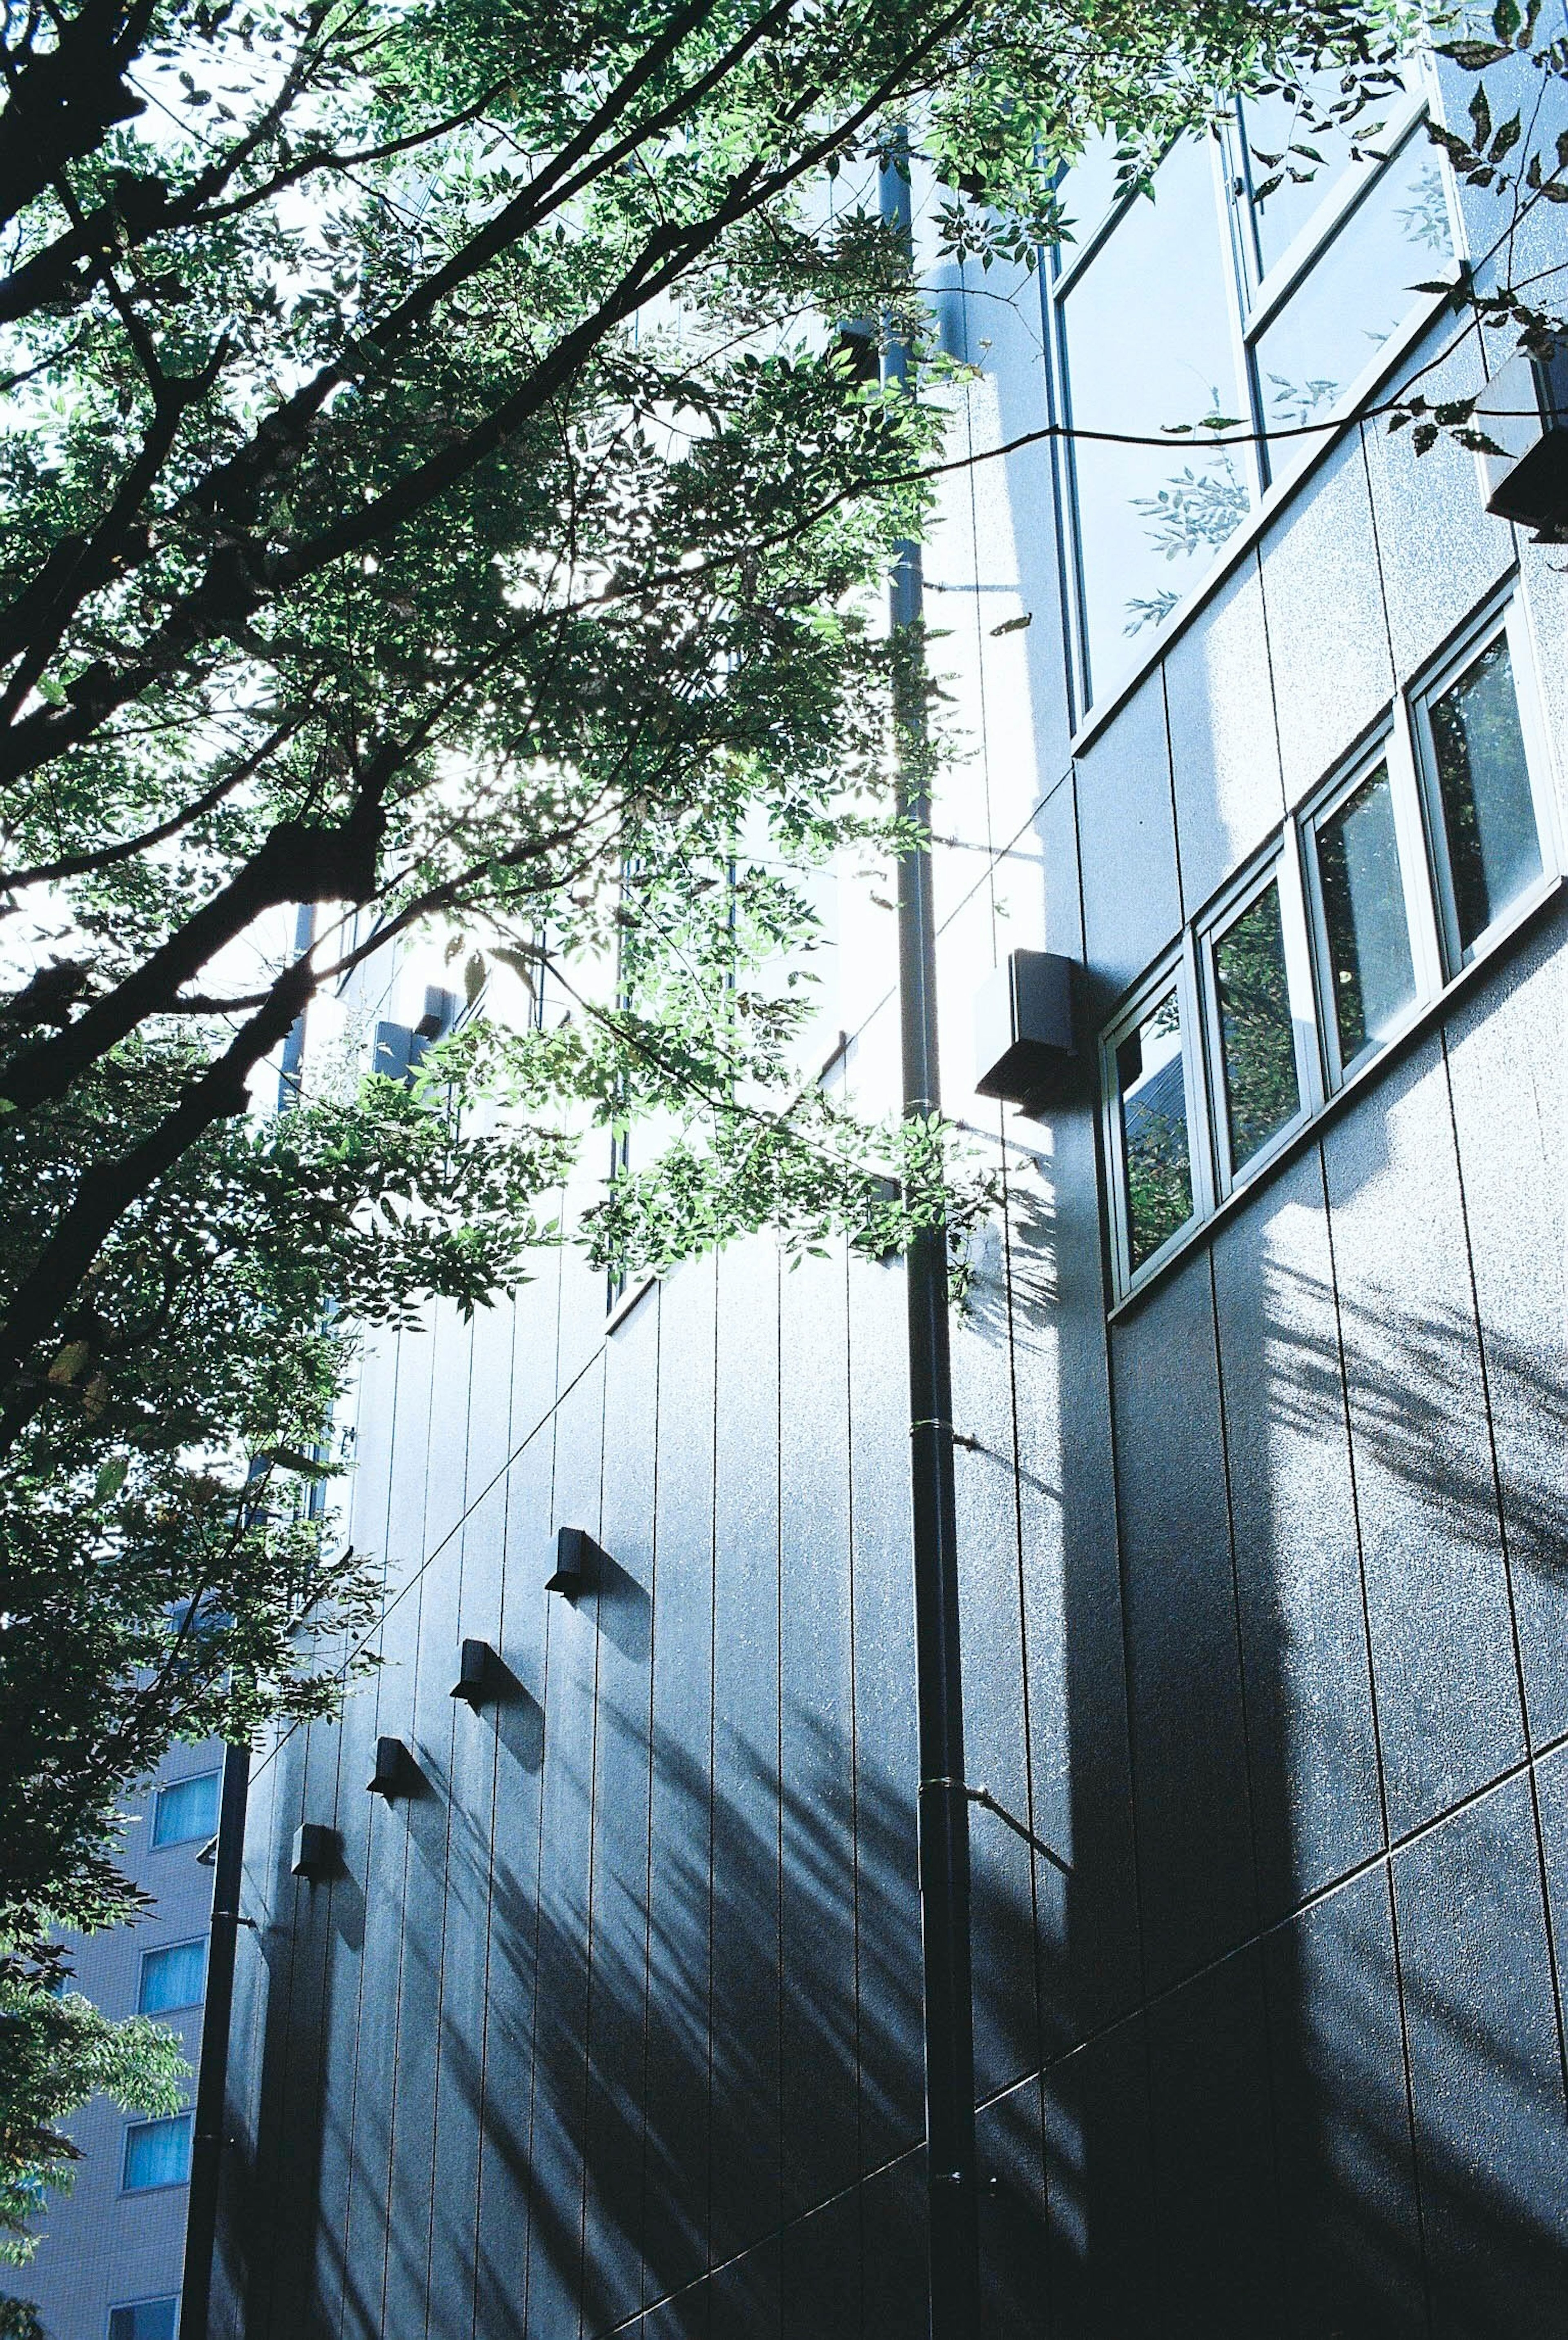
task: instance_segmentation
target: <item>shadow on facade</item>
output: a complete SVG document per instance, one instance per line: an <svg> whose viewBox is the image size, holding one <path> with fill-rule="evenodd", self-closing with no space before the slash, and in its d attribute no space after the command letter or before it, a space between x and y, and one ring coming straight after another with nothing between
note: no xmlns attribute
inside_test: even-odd
<svg viewBox="0 0 1568 2340"><path fill-rule="evenodd" d="M1431 1621L1389 1595L1382 1651L1367 1589L1374 1473L1410 1495L1416 1536L1460 1558L1497 1546L1497 1498L1487 1450L1454 1442L1476 1371L1474 1324L1335 1290L1313 1155L1106 1337L1097 1241L1041 1184L1015 1195L1007 1252L984 1261L970 1326L1009 1362L1018 1448L971 1459L1017 1478L1017 1629L1028 1703L1029 1819L1072 1863L1067 1885L976 1823L976 1985L984 2066L986 2333L1068 2340L1545 2340L1566 2331L1563 2086L1529 1788L1518 1772L1433 1806L1389 1860L1384 1816L1404 1664ZM650 1655L649 1598L627 1571L606 1604L582 1739L545 1741L541 1710L521 1700L489 1716L491 1788L476 1805L470 1757L427 1760L435 1794L402 1810L404 1896L381 1909L347 1879L300 1934L266 2003L259 2148L247 2173L244 2340L475 2340L487 2334L918 2340L922 2334L918 1944L910 1869L912 1790L843 1716L787 1706L776 1727L788 1773L718 1725L709 1752L606 1691L608 1651L635 1683ZM1515 1567L1559 1577L1568 1519L1560 1470L1504 1473ZM405 2036L386 2044L387 2010L361 1994L360 2087L323 2087L334 1994L359 1989L380 1932ZM1562 1390L1523 1348L1489 1347L1490 1383L1561 1456ZM1058 1135L1055 1192L1093 1198L1092 1132ZM577 1769L575 1835L541 1809L551 1764ZM325 2168L346 2173L329 2216L317 2206Z"/></svg>

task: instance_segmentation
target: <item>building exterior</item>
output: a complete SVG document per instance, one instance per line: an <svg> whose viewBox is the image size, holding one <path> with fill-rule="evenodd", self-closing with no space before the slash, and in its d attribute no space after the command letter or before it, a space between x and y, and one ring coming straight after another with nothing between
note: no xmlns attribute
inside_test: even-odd
<svg viewBox="0 0 1568 2340"><path fill-rule="evenodd" d="M53 2196L35 2257L25 2268L6 2270L6 2290L35 2302L47 2340L174 2340L184 2256L192 2114L155 2120L127 2115L100 2097L65 2126L83 2156L71 2193ZM124 1864L154 1906L137 1923L72 1943L75 1987L111 2017L148 2013L175 2030L194 2075L199 2056L213 1872L200 1858L216 1829L222 1749L207 1744L178 1747L166 1758L146 1790L128 1800Z"/></svg>
<svg viewBox="0 0 1568 2340"><path fill-rule="evenodd" d="M1568 1581L1563 1571L1565 556L1487 512L1477 460L1446 440L1423 455L1379 411L1401 382L1448 398L1484 387L1490 352L1443 283L1497 267L1494 197L1458 198L1421 119L1441 97L1415 74L1374 158L1329 148L1315 177L1263 191L1251 155L1286 143L1268 116L1167 158L1155 202L1121 205L1097 157L1068 185L1078 242L1044 278L937 274L939 331L976 373L953 393L955 452L1028 442L953 477L925 557L926 614L968 744L935 806L945 1102L1006 1164L1007 1201L953 1334L968 1770L1057 1856L973 1812L975 2010L986 2331L1104 2340L1568 2333L1568 2151L1562 1949L1568 1921ZM789 1270L759 1241L617 1299L570 1258L471 1328L446 1312L370 1353L359 1396L351 1536L385 1557L384 1665L342 1715L258 1751L251 1799L213 2331L224 2340L919 2334L925 2319L914 1679L903 1270L832 1259ZM1010 949L1045 947L1075 962L1081 1086L1037 1116L971 1094L974 996ZM898 1096L894 919L846 887L824 1021L851 1036L828 1071L878 1109ZM1144 438L1219 412L1298 435L1146 447L1051 440L1053 421ZM561 1527L585 1529L606 1554L578 1593L547 1591ZM1560 212L1540 204L1513 242L1514 271L1568 262ZM500 1657L477 1703L452 1694L465 1638ZM413 1759L396 1795L365 1792L387 1737ZM336 1831L330 1865L293 1873L301 1825Z"/></svg>

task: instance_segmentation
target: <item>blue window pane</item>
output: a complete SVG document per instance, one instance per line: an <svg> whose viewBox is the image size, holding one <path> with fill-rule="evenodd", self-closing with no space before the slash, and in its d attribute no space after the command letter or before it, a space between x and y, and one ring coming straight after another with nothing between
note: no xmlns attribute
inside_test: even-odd
<svg viewBox="0 0 1568 2340"><path fill-rule="evenodd" d="M154 1847L209 1839L216 1829L219 1803L219 1773L203 1773L158 1789L155 1800L152 1841Z"/></svg>
<svg viewBox="0 0 1568 2340"><path fill-rule="evenodd" d="M1428 710L1446 839L1460 950L1467 951L1474 941L1541 874L1542 859L1509 654L1504 640L1492 643Z"/></svg>
<svg viewBox="0 0 1568 2340"><path fill-rule="evenodd" d="M179 2302L176 2295L112 2306L110 2313L108 2340L174 2340Z"/></svg>
<svg viewBox="0 0 1568 2340"><path fill-rule="evenodd" d="M157 1948L142 1955L137 2011L151 2015L199 2005L203 1996L205 1974L205 1942L198 1939Z"/></svg>
<svg viewBox="0 0 1568 2340"><path fill-rule="evenodd" d="M1422 129L1417 131L1378 179L1255 346L1260 400L1265 427L1296 426L1327 418L1374 358L1378 350L1424 297L1412 289L1419 283L1436 279L1453 256L1448 215L1437 159ZM1271 446L1271 468L1276 475L1304 459L1319 441L1309 439Z"/></svg>
<svg viewBox="0 0 1568 2340"><path fill-rule="evenodd" d="M1076 429L1156 437L1166 426L1196 423L1216 412L1240 418L1246 411L1237 377L1226 274L1231 264L1222 239L1209 145L1189 139L1172 151L1156 176L1154 200L1135 200L1061 302L1072 418ZM1248 511L1250 490L1233 452L1180 440L1146 448L1078 440L1073 456L1090 698L1102 701Z"/></svg>
<svg viewBox="0 0 1568 2340"><path fill-rule="evenodd" d="M193 2115L185 2113L161 2119L133 2124L125 2131L122 2184L127 2192L186 2183L189 2179Z"/></svg>

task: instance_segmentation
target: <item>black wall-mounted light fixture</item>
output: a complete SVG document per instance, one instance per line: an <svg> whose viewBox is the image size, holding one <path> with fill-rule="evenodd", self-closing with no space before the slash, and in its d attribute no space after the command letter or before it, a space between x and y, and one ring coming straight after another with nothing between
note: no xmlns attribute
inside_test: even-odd
<svg viewBox="0 0 1568 2340"><path fill-rule="evenodd" d="M422 1784L422 1775L414 1758L401 1739L393 1736L382 1736L377 1738L374 1771L367 1786L368 1791L381 1795L389 1801L415 1795Z"/></svg>
<svg viewBox="0 0 1568 2340"><path fill-rule="evenodd" d="M600 1569L609 1557L586 1529L564 1526L558 1531L556 1572L547 1580L545 1590L573 1598L600 1581Z"/></svg>
<svg viewBox="0 0 1568 2340"><path fill-rule="evenodd" d="M482 1639L464 1638L461 1643L459 1676L449 1695L462 1700L476 1710L484 1704L496 1702L503 1694L509 1672L492 1646Z"/></svg>
<svg viewBox="0 0 1568 2340"><path fill-rule="evenodd" d="M1006 1100L1035 1113L1067 1100L1073 1092L1078 1067L1074 1029L1071 961L1055 953L1022 949L1012 952L978 994L975 1012L976 1088L979 1094Z"/></svg>
<svg viewBox="0 0 1568 2340"><path fill-rule="evenodd" d="M1478 454L1488 512L1533 531L1535 542L1568 543L1568 344L1565 341L1544 360L1520 353L1503 366L1478 400L1472 423L1502 451Z"/></svg>
<svg viewBox="0 0 1568 2340"><path fill-rule="evenodd" d="M341 1843L337 1831L324 1825L306 1822L295 1830L291 1860L291 1873L313 1882L321 1881L331 1876L341 1863Z"/></svg>

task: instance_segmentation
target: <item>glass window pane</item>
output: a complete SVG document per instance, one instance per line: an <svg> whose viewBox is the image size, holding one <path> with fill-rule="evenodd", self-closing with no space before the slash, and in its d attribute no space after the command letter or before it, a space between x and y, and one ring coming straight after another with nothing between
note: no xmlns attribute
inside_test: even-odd
<svg viewBox="0 0 1568 2340"><path fill-rule="evenodd" d="M1233 1169L1239 1171L1300 1109L1300 1096L1285 956L1278 883L1273 880L1214 943L1214 962Z"/></svg>
<svg viewBox="0 0 1568 2340"><path fill-rule="evenodd" d="M185 2183L189 2178L192 2115L185 2113L161 2119L135 2124L125 2131L123 2185L127 2191Z"/></svg>
<svg viewBox="0 0 1568 2340"><path fill-rule="evenodd" d="M1237 377L1224 250L1207 144L1188 139L1173 150L1156 176L1154 200L1136 199L1061 302L1073 423L1080 429L1149 435L1167 425L1197 422L1216 411L1235 418L1247 411ZM1181 441L1147 448L1079 441L1073 452L1090 697L1102 701L1245 516L1251 501L1245 478L1232 451Z"/></svg>
<svg viewBox="0 0 1568 2340"><path fill-rule="evenodd" d="M146 2015L198 2005L204 1995L205 1943L198 1939L169 1946L144 1953L141 1961L138 2011Z"/></svg>
<svg viewBox="0 0 1568 2340"><path fill-rule="evenodd" d="M1193 1215L1193 1196L1179 1005L1174 985L1117 1046L1116 1059L1125 1167L1127 1234L1131 1268L1135 1271Z"/></svg>
<svg viewBox="0 0 1568 2340"><path fill-rule="evenodd" d="M1490 646L1428 710L1443 812L1460 946L1464 950L1541 873L1542 860L1507 643L1502 638Z"/></svg>
<svg viewBox="0 0 1568 2340"><path fill-rule="evenodd" d="M160 1788L156 1794L152 1840L154 1847L210 1838L216 1829L219 1800L219 1775L215 1772L205 1773Z"/></svg>
<svg viewBox="0 0 1568 2340"><path fill-rule="evenodd" d="M1379 1042L1414 997L1414 980L1395 830L1392 789L1386 768L1379 766L1316 830L1316 854L1333 1003L1341 1062L1347 1066L1369 1043Z"/></svg>
<svg viewBox="0 0 1568 2340"><path fill-rule="evenodd" d="M1266 275L1336 186L1355 154L1378 149L1377 132L1392 110L1406 102L1404 90L1391 89L1385 104L1376 104L1357 117L1349 129L1306 125L1297 96L1281 92L1241 101L1242 130L1260 270ZM1314 104L1325 113L1343 98L1339 72L1325 71L1306 76Z"/></svg>
<svg viewBox="0 0 1568 2340"><path fill-rule="evenodd" d="M1086 142L1080 156L1061 179L1059 193L1063 209L1072 225L1061 253L1062 266L1067 266L1087 243L1117 199L1116 168L1117 135L1113 129L1094 132Z"/></svg>
<svg viewBox="0 0 1568 2340"><path fill-rule="evenodd" d="M109 2340L175 2340L178 2297L172 2295L113 2307L110 2312Z"/></svg>
<svg viewBox="0 0 1568 2340"><path fill-rule="evenodd" d="M1422 296L1411 289L1418 283L1436 278L1453 254L1440 167L1423 130L1418 129L1365 197L1255 344L1260 398L1265 424L1278 429L1325 418ZM1305 457L1316 441L1285 441L1270 449L1275 475Z"/></svg>

